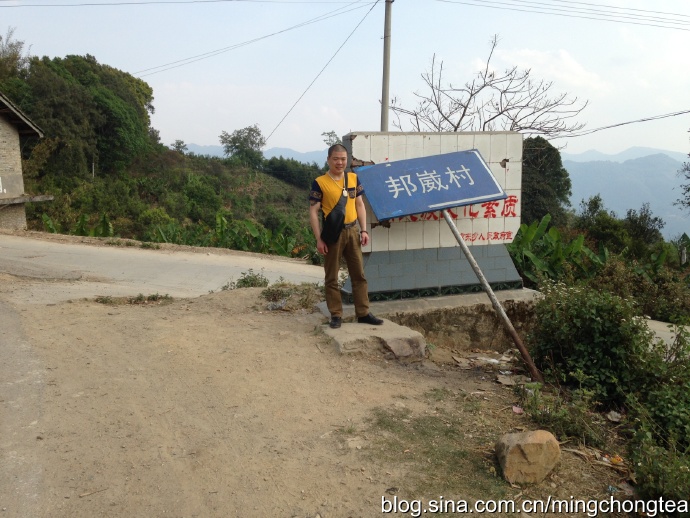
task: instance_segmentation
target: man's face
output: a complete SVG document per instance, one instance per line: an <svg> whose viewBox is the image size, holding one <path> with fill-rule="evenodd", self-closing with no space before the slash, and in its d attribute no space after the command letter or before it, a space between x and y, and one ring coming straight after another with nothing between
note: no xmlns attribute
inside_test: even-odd
<svg viewBox="0 0 690 518"><path fill-rule="evenodd" d="M333 151L330 156L327 160L327 162L332 173L339 175L343 173L347 164L347 151Z"/></svg>

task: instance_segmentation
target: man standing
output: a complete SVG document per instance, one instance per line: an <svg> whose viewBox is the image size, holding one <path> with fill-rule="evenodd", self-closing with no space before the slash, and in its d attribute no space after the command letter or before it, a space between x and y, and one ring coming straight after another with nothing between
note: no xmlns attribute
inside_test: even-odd
<svg viewBox="0 0 690 518"><path fill-rule="evenodd" d="M341 256L345 259L352 284L355 312L358 323L380 325L384 322L369 312L368 288L364 272L361 246L366 246L369 241L369 236L366 230L366 210L361 196L364 192L355 172L345 173L348 159L346 148L339 143L329 147L327 162L330 169L327 173L315 179L312 185L310 195L310 223L317 242L317 251L324 255L325 283L325 291L327 306L331 316L330 328L340 328L342 323L342 301L338 281ZM346 197L344 205L344 225L337 240L332 243L327 243L322 239L319 212L322 209L325 219L338 205L342 197ZM356 227L358 222L360 230Z"/></svg>

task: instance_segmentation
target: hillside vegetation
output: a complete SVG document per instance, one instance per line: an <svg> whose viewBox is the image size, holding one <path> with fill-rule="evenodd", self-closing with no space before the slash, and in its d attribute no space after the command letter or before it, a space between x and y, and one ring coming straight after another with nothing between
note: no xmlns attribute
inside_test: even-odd
<svg viewBox="0 0 690 518"><path fill-rule="evenodd" d="M55 195L54 203L28 206L27 215L30 228L83 235L118 236L149 241L164 241L191 245L218 246L285 255L302 254L313 242L307 219L307 194L311 181L320 171L318 166L280 158L248 163L243 159L255 151L235 148L231 158L200 156L187 152L183 142L177 140L171 149L162 144L150 121L154 109L152 89L143 81L127 73L99 63L91 56L68 56L64 58L23 58L20 46L15 45L15 66L0 67L0 89L45 132L45 139L27 141L23 146L25 189L28 193Z"/></svg>

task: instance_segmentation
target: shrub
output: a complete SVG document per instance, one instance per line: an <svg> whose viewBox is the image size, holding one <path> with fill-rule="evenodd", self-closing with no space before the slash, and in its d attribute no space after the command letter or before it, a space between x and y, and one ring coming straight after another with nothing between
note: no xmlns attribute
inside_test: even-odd
<svg viewBox="0 0 690 518"><path fill-rule="evenodd" d="M636 390L647 375L645 369L652 343L652 334L639 314L633 302L605 292L600 292L583 287L566 286L562 284L545 284L543 288L544 297L535 305L536 324L529 338L535 362L552 379L572 385L576 378L573 373L581 372L581 388L592 391L594 400L610 407L623 404L627 394Z"/></svg>
<svg viewBox="0 0 690 518"><path fill-rule="evenodd" d="M141 224L145 227L153 227L161 225L166 225L174 221L167 213L165 209L161 207L151 207L145 210L144 210L140 217Z"/></svg>
<svg viewBox="0 0 690 518"><path fill-rule="evenodd" d="M631 408L643 421L654 423L655 431L653 438L661 444L675 444L680 450L690 453L690 331L677 327L675 341L670 345L658 340L652 349L651 356L653 361L649 362L650 377L639 398L632 396L628 400Z"/></svg>
<svg viewBox="0 0 690 518"><path fill-rule="evenodd" d="M232 281L228 283L228 289L248 288L259 287L268 287L269 281L262 272L256 273L251 268L246 272L242 272L239 279L236 281Z"/></svg>
<svg viewBox="0 0 690 518"><path fill-rule="evenodd" d="M637 431L629 446L631 464L634 470L636 483L636 490L640 497L647 499L657 499L662 497L668 500L678 501L687 499L690 492L690 452L687 448L683 450L679 448L677 442L673 440L661 444L654 437L656 427L648 420L644 419L637 422Z"/></svg>
<svg viewBox="0 0 690 518"><path fill-rule="evenodd" d="M604 279L589 286L565 286L561 284L550 284L543 287L544 298L536 305L536 324L529 338L535 361L552 380L567 382L562 388L575 385L573 392L564 390L555 395L544 395L539 386L521 394L524 408L534 421L561 436L575 437L596 446L602 429L592 409L597 401L609 406L620 406L625 408L630 435L629 454L636 482L636 489L641 498L683 500L690 494L690 332L677 327L676 340L671 344L655 340L634 302L605 291ZM633 293L637 288L635 273L620 260L606 266L613 275L609 287L624 293Z"/></svg>
<svg viewBox="0 0 690 518"><path fill-rule="evenodd" d="M634 299L638 305L639 309L642 314L654 319L668 322L681 323L690 318L690 288L681 277L678 272L661 264L651 262L639 263L634 261L630 263L619 256L611 256L596 276L589 284L592 289L609 292L626 299Z"/></svg>

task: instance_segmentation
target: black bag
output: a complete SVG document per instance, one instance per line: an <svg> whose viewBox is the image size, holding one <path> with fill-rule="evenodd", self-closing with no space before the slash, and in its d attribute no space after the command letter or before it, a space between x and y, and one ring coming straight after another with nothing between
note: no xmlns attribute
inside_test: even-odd
<svg viewBox="0 0 690 518"><path fill-rule="evenodd" d="M348 192L348 196L341 196L338 202L328 215L327 217L323 218L323 222L321 235L321 239L328 245L332 245L337 242L344 227L345 221L346 203L349 198L348 183L348 174L346 171L344 181L345 191Z"/></svg>

